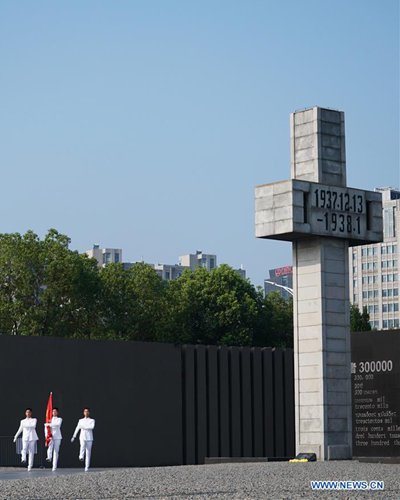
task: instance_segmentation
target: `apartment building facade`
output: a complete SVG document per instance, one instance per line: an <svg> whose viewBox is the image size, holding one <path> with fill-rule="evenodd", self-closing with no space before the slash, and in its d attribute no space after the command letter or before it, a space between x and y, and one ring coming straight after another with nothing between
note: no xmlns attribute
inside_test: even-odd
<svg viewBox="0 0 400 500"><path fill-rule="evenodd" d="M365 306L370 316L371 328L381 330L400 328L400 297L399 292L400 286L399 277L400 271L399 267L400 259L400 191L389 188L379 188L375 190L382 193L384 236L384 241L378 244L364 245L350 248L349 253L350 298L353 304L357 305L361 310Z"/></svg>
<svg viewBox="0 0 400 500"><path fill-rule="evenodd" d="M103 267L108 264L113 263L122 263L122 249L108 248L100 248L100 245L94 244L92 249L86 251L85 253L91 258L95 258L97 261L99 267Z"/></svg>
<svg viewBox="0 0 400 500"><path fill-rule="evenodd" d="M196 254L187 254L179 257L179 265L189 268L193 271L197 268L200 267L206 268L209 272L217 267L217 259L216 255L210 254L206 254L201 251L196 251Z"/></svg>

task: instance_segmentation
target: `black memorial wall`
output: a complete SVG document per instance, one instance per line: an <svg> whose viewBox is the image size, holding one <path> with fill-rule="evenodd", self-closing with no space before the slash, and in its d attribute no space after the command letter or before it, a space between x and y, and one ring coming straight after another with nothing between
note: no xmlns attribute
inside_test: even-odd
<svg viewBox="0 0 400 500"><path fill-rule="evenodd" d="M351 334L352 352L352 390L353 412L353 457L400 457L400 330L395 331L363 332Z"/></svg>
<svg viewBox="0 0 400 500"><path fill-rule="evenodd" d="M1 404L0 433L0 465L15 465L17 458L12 440L26 407L33 407L34 416L38 418L39 452L36 458L36 466L44 457L43 433L45 409L49 392L53 391L54 405L59 407L63 422L63 441L61 446L59 467L78 467L78 441L69 442L84 406L89 406L96 423L92 460L93 467L149 466L203 463L206 456L293 456L294 447L293 350L205 346L178 346L170 344L135 342L93 341L44 337L24 337L0 336L0 398Z"/></svg>

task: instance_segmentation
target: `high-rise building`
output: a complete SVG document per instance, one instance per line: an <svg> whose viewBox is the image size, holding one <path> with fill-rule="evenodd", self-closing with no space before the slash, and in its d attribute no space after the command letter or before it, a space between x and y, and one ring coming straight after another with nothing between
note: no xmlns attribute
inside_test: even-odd
<svg viewBox="0 0 400 500"><path fill-rule="evenodd" d="M284 299L288 299L292 295L293 281L293 271L292 266L286 266L269 270L269 279L264 280L264 290L265 296L272 292L279 292Z"/></svg>
<svg viewBox="0 0 400 500"><path fill-rule="evenodd" d="M100 248L100 245L95 244L92 249L85 252L90 258L96 258L99 267L103 267L108 264L113 263L122 263L122 249L108 248Z"/></svg>
<svg viewBox="0 0 400 500"><path fill-rule="evenodd" d="M180 277L185 269L189 268L182 266L178 264L155 264L154 268L158 275L164 280L168 281L176 279Z"/></svg>
<svg viewBox="0 0 400 500"><path fill-rule="evenodd" d="M205 254L201 251L196 251L196 254L190 254L184 255L179 257L179 265L190 268L193 272L196 268L201 267L205 268L209 271L217 267L217 259L216 255Z"/></svg>
<svg viewBox="0 0 400 500"><path fill-rule="evenodd" d="M200 267L204 268L210 271L217 267L217 256L212 254L205 254L201 251L196 251L196 253L179 256L179 264L150 264L161 278L167 281L176 279L180 277L185 269L189 269L193 271ZM102 248L98 245L93 245L92 249L85 252L88 256L97 260L99 267L103 267L108 264L113 263L121 263L126 271L135 264L132 262L122 262L122 249L106 248ZM234 270L243 278L246 279L246 272L243 267Z"/></svg>
<svg viewBox="0 0 400 500"><path fill-rule="evenodd" d="M400 327L399 263L400 259L400 191L389 188L379 188L375 190L382 193L383 225L384 239L382 243L352 247L349 251L350 259L349 263L350 291L350 296L352 303L358 306L361 311L365 305L370 316L371 327L375 329L391 329Z"/></svg>

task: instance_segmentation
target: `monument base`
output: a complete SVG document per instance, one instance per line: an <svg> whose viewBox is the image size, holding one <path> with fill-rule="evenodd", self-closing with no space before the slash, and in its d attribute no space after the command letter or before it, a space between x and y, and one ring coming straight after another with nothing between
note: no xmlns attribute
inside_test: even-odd
<svg viewBox="0 0 400 500"><path fill-rule="evenodd" d="M321 459L321 447L319 444L315 444L301 445L297 444L296 449L296 455L297 455L301 453L315 453L317 457L317 460L320 461Z"/></svg>
<svg viewBox="0 0 400 500"><path fill-rule="evenodd" d="M352 459L352 451L351 446L345 445L332 445L328 446L328 460L348 460Z"/></svg>

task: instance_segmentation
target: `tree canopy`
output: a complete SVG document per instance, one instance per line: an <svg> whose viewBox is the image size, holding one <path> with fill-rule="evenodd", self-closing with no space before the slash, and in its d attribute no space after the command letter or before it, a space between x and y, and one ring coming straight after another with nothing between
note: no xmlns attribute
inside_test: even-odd
<svg viewBox="0 0 400 500"><path fill-rule="evenodd" d="M364 306L362 312L360 310L357 305L352 304L350 307L350 330L353 332L371 331L371 326L369 321L370 317L366 306Z"/></svg>
<svg viewBox="0 0 400 500"><path fill-rule="evenodd" d="M0 234L0 333L16 335L41 335L83 338L113 339L248 346L293 346L292 300L286 301L278 294L273 293L264 298L262 290L255 287L226 264L209 272L202 268L193 271L186 270L178 280L163 282L152 266L138 262L126 271L121 264L110 264L99 269L96 260L69 249L70 239L52 228L42 240L32 230L24 234Z"/></svg>

